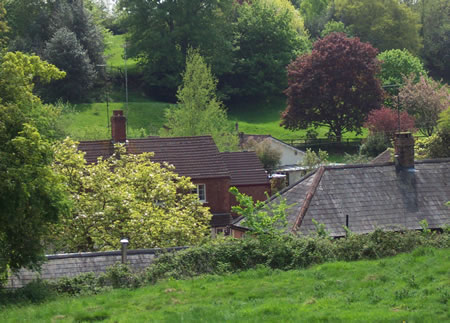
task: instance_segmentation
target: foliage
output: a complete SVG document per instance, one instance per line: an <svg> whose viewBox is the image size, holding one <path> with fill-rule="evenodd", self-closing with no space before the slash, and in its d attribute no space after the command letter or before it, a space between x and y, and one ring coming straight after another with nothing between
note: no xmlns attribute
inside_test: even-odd
<svg viewBox="0 0 450 323"><path fill-rule="evenodd" d="M232 132L229 125L225 108L222 103L217 99L216 92L216 87L217 81L213 76L210 68L206 63L198 51L191 49L188 53L186 60L186 69L183 75L183 84L179 88L177 93L178 105L167 110L166 115L167 121L166 128L161 130L161 135L176 136L188 136L211 135L220 151L232 151L237 149L238 141L237 135Z"/></svg>
<svg viewBox="0 0 450 323"><path fill-rule="evenodd" d="M450 3L446 0L421 0L417 9L420 13L421 17L423 39L424 45L421 54L431 75L438 78L444 78L448 83L450 75L450 43L449 39L450 35Z"/></svg>
<svg viewBox="0 0 450 323"><path fill-rule="evenodd" d="M445 158L450 157L450 147L448 143L450 142L450 108L448 108L441 113L438 121L437 132L430 136L426 138L421 138L415 142L415 156L417 159L438 158Z"/></svg>
<svg viewBox="0 0 450 323"><path fill-rule="evenodd" d="M220 76L231 69L232 41L232 31L229 20L231 16L232 1L208 0L188 0L174 1L144 0L120 0L119 5L124 16L123 21L130 35L127 55L131 57L138 57L142 66L145 81L154 95L172 99L181 80L180 76L185 68L186 57L189 47L198 48L201 54L213 68L213 74Z"/></svg>
<svg viewBox="0 0 450 323"><path fill-rule="evenodd" d="M353 36L353 32L351 28L346 26L345 26L344 22L331 20L326 23L320 35L323 38L330 34L334 32L344 33L347 37L351 37Z"/></svg>
<svg viewBox="0 0 450 323"><path fill-rule="evenodd" d="M281 151L271 145L271 140L267 138L262 141L258 142L251 136L245 143L243 148L246 150L251 150L256 152L256 154L263 165L264 169L270 171L274 169L279 165L281 156Z"/></svg>
<svg viewBox="0 0 450 323"><path fill-rule="evenodd" d="M429 320L446 321L449 295L447 268L449 263L448 250L423 247L391 258L368 261L327 263L306 269L285 271L269 268L263 265L233 274L211 275L180 281L168 280L137 290L121 289L94 296L70 298L65 297L41 305L7 306L0 314L0 319L5 322L46 321L56 320L85 321L115 320L119 322L134 321L150 321L221 322L225 321L244 322L261 322L268 321L285 322L300 321L311 322L328 320L339 321L405 321L420 322Z"/></svg>
<svg viewBox="0 0 450 323"><path fill-rule="evenodd" d="M119 147L111 157L86 165L83 152L77 151L77 144L67 138L62 144L56 145L54 169L65 178L73 206L70 215L62 218L59 223L52 228L52 233L49 238L51 243L57 251L87 251L116 249L120 247L120 238L127 237L130 241L130 248L164 247L195 244L208 234L210 215L207 208L203 207L194 194L189 194L193 187L189 178L181 177L175 174L172 167L151 162L152 154L148 153L138 155L126 154L124 147Z"/></svg>
<svg viewBox="0 0 450 323"><path fill-rule="evenodd" d="M327 152L320 149L319 149L317 153L310 148L307 148L304 155L301 165L307 167L307 172L309 172L315 169L320 166L322 166L328 164L328 157L329 157Z"/></svg>
<svg viewBox="0 0 450 323"><path fill-rule="evenodd" d="M313 37L318 37L320 34L320 32L329 18L327 15L330 1L328 0L301 0L299 8L300 13L305 20L305 24L307 28Z"/></svg>
<svg viewBox="0 0 450 323"><path fill-rule="evenodd" d="M29 56L19 52L8 52L1 58L0 73L0 103L4 104L15 103L20 104L29 109L42 101L33 92L35 81L38 80L42 83L48 83L53 80L57 80L63 78L66 74L60 71L53 65L41 60L38 56Z"/></svg>
<svg viewBox="0 0 450 323"><path fill-rule="evenodd" d="M399 93L399 98L402 109L403 108L411 115L415 117L416 125L422 133L429 136L434 132L439 116L439 114L450 106L450 90L447 84L442 85L431 79L423 77L422 76L416 84L412 77L405 79L405 85L401 89Z"/></svg>
<svg viewBox="0 0 450 323"><path fill-rule="evenodd" d="M234 36L233 67L231 75L224 75L225 87L232 87L231 94L239 96L264 97L280 94L282 90L286 88L287 82L285 68L297 55L310 49L310 44L303 26L303 21L298 13L288 0L257 0L250 3L245 2L236 8L236 22L234 26Z"/></svg>
<svg viewBox="0 0 450 323"><path fill-rule="evenodd" d="M238 203L238 205L232 207L232 211L240 216L244 217L243 225L249 229L251 233L263 237L275 238L284 232L287 225L287 215L286 210L293 205L286 205L286 199L280 197L278 204L268 204L262 201L258 201L254 202L252 197L245 194L240 193L236 187L231 187L229 191L235 196Z"/></svg>
<svg viewBox="0 0 450 323"><path fill-rule="evenodd" d="M8 268L15 272L22 267L38 268L43 255L42 237L47 231L49 223L56 221L57 217L67 211L67 203L60 177L55 174L51 166L53 155L48 139L56 137L55 122L58 118L59 110L51 106L44 106L33 92L35 78L40 78L44 83L65 76L54 66L42 61L36 56L28 56L18 52L9 52L0 58L0 206L0 279L6 277Z"/></svg>
<svg viewBox="0 0 450 323"><path fill-rule="evenodd" d="M393 139L395 132L401 131L402 132L406 131L415 132L415 127L414 129L415 122L414 118L409 115L406 111L400 111L400 131L399 128L399 118L398 111L383 106L382 108L376 110L372 110L369 114L367 120L364 125L372 134L379 133L383 133L388 139Z"/></svg>
<svg viewBox="0 0 450 323"><path fill-rule="evenodd" d="M73 60L74 56L80 55L80 51L88 57L92 68L100 73L102 68L97 65L104 64L103 54L104 50L103 36L100 30L94 23L88 11L84 8L82 0L63 0L53 1L31 0L7 1L8 21L11 27L11 34L10 49L31 53L36 53L39 57L48 59L53 62L61 69L73 69L72 64L80 64L83 60ZM76 91L81 89L72 85L85 80L71 80L74 70L65 79L58 82L65 85L64 98L78 97L80 93L71 93L72 88ZM50 99L54 99L56 95L49 95L48 91L56 91L55 87L49 89L44 85L38 84ZM50 52L44 52L50 47L55 47L55 42L59 43L58 48ZM90 87L86 86L82 94L86 97ZM72 57L67 63L59 57ZM58 51L70 51L75 51L74 55ZM86 70L85 65L81 63L80 70ZM77 40L72 40L73 34ZM71 34L69 38L68 30Z"/></svg>
<svg viewBox="0 0 450 323"><path fill-rule="evenodd" d="M0 273L3 274L8 268L15 272L22 267L37 268L42 259L44 247L42 241L42 236L46 234L49 225L57 220L59 216L68 210L61 178L52 171L52 150L50 145L42 138L34 127L28 124L20 125L24 129L15 135L9 134L8 123L4 117L10 117L3 105L0 111L2 118L0 133L0 189L1 193L0 198L0 256Z"/></svg>
<svg viewBox="0 0 450 323"><path fill-rule="evenodd" d="M84 94L87 90L91 89L97 76L94 65L90 61L87 51L83 49L75 34L64 27L57 30L51 39L46 43L46 47L44 51L44 57L50 62L67 73L67 77L57 82L52 83L47 89L46 97L52 100L60 98L74 102L85 99Z"/></svg>
<svg viewBox="0 0 450 323"><path fill-rule="evenodd" d="M422 46L419 31L420 26L419 22L419 18L410 8L396 0L335 0L336 16L347 26L351 27L356 36L360 37L362 41L368 42L381 51L392 49L406 49L411 52L417 54Z"/></svg>
<svg viewBox="0 0 450 323"><path fill-rule="evenodd" d="M6 14L6 11L4 7L4 3L0 1L0 56L2 53L2 51L4 51L7 45L8 41L7 33L10 31L7 22L5 18Z"/></svg>
<svg viewBox="0 0 450 323"><path fill-rule="evenodd" d="M346 131L360 131L369 111L378 108L381 104L383 93L376 75L379 70L379 64L376 58L377 51L369 44L360 42L358 38L347 38L344 34L333 33L321 40L315 41L312 53L299 56L288 68L288 81L289 85L285 93L288 98L288 105L282 116L282 127L293 130L310 126L327 125L331 134L336 135L337 141L341 141L342 133Z"/></svg>
<svg viewBox="0 0 450 323"><path fill-rule="evenodd" d="M404 79L407 77L413 77L414 82L418 82L421 76L426 76L426 72L422 63L419 58L412 55L408 50L393 49L382 52L378 56L378 58L381 62L381 72L379 76L382 82L383 86L398 85L403 85ZM386 88L387 91L392 94L398 94L398 88Z"/></svg>
<svg viewBox="0 0 450 323"><path fill-rule="evenodd" d="M389 137L383 132L375 132L372 134L370 134L360 148L360 154L371 157L375 157L386 150L391 144Z"/></svg>

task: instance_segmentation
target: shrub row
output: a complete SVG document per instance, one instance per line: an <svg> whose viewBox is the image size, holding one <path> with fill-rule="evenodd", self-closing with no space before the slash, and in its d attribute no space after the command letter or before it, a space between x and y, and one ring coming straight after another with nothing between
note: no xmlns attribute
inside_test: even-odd
<svg viewBox="0 0 450 323"><path fill-rule="evenodd" d="M219 275L246 270L262 265L274 269L287 270L305 268L315 264L333 261L351 261L365 259L375 259L393 256L400 253L409 252L418 247L450 248L450 230L445 230L441 233L425 231L386 232L377 230L372 233L363 235L356 235L350 234L345 238L333 240L324 236L306 237L284 236L273 238L250 238L240 239L220 238L209 241L205 244L180 251L161 254L144 272L134 273L125 265L118 264L109 268L107 272L98 276L92 273L84 274L70 278L64 278L56 282L36 281L21 289L10 291L0 290L0 305L22 302L37 302L59 294L79 295L92 294L114 288L133 288L155 283L163 279L183 279L206 274L215 274Z"/></svg>

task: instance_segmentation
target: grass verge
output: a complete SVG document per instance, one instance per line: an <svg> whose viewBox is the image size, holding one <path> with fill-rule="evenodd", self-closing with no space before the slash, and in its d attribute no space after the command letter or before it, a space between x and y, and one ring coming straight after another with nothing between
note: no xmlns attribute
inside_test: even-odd
<svg viewBox="0 0 450 323"><path fill-rule="evenodd" d="M281 271L261 267L236 274L219 276L211 275L180 281L171 280L160 282L155 285L135 290L121 289L98 295L74 298L64 297L48 303L18 307L6 307L0 313L0 322L85 322L89 321L122 322L218 322L226 321L247 322L321 322L328 321L337 322L362 321L379 322L393 321L424 322L442 322L450 320L448 305L450 294L450 249L419 248L412 252L385 259L368 261L327 263L304 270Z"/></svg>

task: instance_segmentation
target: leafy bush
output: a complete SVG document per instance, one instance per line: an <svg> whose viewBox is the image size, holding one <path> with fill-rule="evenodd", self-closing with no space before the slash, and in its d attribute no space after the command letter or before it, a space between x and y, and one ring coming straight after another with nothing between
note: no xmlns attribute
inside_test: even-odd
<svg viewBox="0 0 450 323"><path fill-rule="evenodd" d="M144 272L134 273L125 265L118 264L108 269L106 273L96 276L92 273L83 274L70 278L64 278L56 282L50 283L36 281L25 287L14 291L0 290L0 305L22 302L39 302L46 298L53 297L56 293L74 295L93 294L108 290L112 288L134 288L155 283L163 279L184 279L200 275L209 274L221 275L246 270L263 266L273 269L286 270L306 268L313 265L331 261L352 261L364 259L375 259L392 256L405 252L410 252L419 247L418 253L427 252L429 247L438 248L450 248L450 230L444 230L441 234L434 232L407 231L401 232L386 232L378 229L369 234L359 235L349 233L345 238L333 240L326 236L321 235L302 237L290 235L284 235L274 239L261 239L249 237L243 239L219 238L209 241L205 244L180 251L162 253Z"/></svg>
<svg viewBox="0 0 450 323"><path fill-rule="evenodd" d="M382 108L371 111L364 126L369 129L372 134L377 133L383 133L387 138L393 139L394 135L398 130L398 112L391 109L387 107L382 107ZM415 132L414 124L415 124L414 118L405 111L400 112L400 131L408 131Z"/></svg>
<svg viewBox="0 0 450 323"><path fill-rule="evenodd" d="M373 134L368 136L365 142L361 145L360 150L360 154L372 157L375 157L384 151L389 147L391 146L391 144L388 138L385 134L381 133L375 133Z"/></svg>

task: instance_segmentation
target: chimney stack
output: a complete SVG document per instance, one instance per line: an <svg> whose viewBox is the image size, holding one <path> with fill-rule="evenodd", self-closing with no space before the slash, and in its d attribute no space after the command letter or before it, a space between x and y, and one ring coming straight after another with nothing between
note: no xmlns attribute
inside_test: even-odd
<svg viewBox="0 0 450 323"><path fill-rule="evenodd" d="M111 129L112 139L114 143L124 143L126 140L126 119L123 115L123 111L121 110L114 110L112 115L111 118Z"/></svg>
<svg viewBox="0 0 450 323"><path fill-rule="evenodd" d="M395 150L395 162L397 167L401 169L410 168L414 168L414 138L410 132L399 132L395 134L394 146Z"/></svg>

